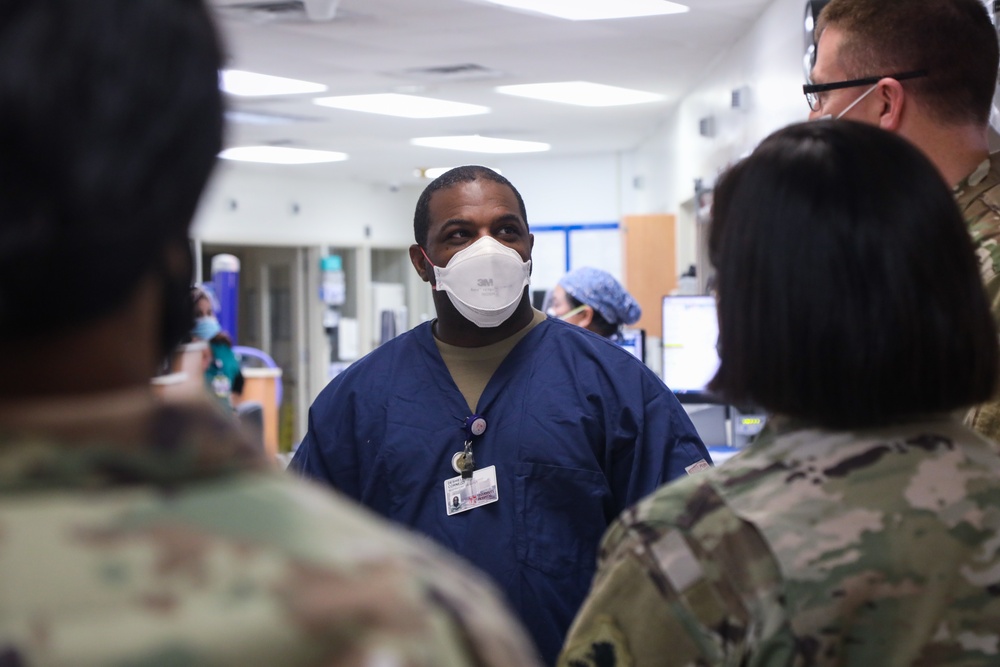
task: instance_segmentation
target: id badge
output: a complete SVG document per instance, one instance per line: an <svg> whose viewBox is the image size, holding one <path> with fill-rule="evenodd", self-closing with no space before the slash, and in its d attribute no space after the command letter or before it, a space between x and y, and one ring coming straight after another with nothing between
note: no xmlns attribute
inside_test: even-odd
<svg viewBox="0 0 1000 667"><path fill-rule="evenodd" d="M444 485L446 508L447 515L449 516L499 501L495 466L490 466L483 469L476 469L471 479L464 479L460 476L445 480Z"/></svg>

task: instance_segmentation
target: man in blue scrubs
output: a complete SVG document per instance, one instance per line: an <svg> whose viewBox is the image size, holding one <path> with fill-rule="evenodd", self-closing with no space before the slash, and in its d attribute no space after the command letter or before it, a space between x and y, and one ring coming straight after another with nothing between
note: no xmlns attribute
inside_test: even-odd
<svg viewBox="0 0 1000 667"><path fill-rule="evenodd" d="M623 510L665 482L709 467L710 457L682 407L660 379L630 353L602 337L532 309L528 289L533 241L521 195L504 177L481 166L454 168L431 183L417 202L410 258L419 276L432 285L437 318L386 343L336 377L317 398L310 411L309 429L290 466L327 483L389 518L414 528L457 552L494 578L533 636L545 662L553 663L569 626L591 583L599 541L607 525Z"/></svg>

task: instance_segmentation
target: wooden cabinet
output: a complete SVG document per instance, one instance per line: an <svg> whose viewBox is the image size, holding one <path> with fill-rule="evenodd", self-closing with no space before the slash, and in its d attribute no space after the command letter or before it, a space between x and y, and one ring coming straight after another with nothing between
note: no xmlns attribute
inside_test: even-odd
<svg viewBox="0 0 1000 667"><path fill-rule="evenodd" d="M632 327L646 330L648 336L662 338L662 297L669 294L677 287L678 273L676 265L676 216L669 214L649 214L645 215L627 215L622 220L623 257L625 287L639 303L643 311L642 318Z"/></svg>
<svg viewBox="0 0 1000 667"><path fill-rule="evenodd" d="M240 403L251 401L259 403L263 409L263 441L265 451L272 460L277 456L279 449L279 414L277 398L277 388L282 376L281 368L250 368L244 367L241 371L244 377L244 384L243 391L240 397Z"/></svg>

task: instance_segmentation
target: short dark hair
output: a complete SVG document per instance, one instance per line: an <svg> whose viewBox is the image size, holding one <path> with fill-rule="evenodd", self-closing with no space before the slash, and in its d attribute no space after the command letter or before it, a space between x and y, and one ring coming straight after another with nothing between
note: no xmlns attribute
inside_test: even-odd
<svg viewBox="0 0 1000 667"><path fill-rule="evenodd" d="M979 273L972 242L952 194L930 161L906 140L873 126L847 121L823 121L790 126L767 137L751 155L724 173L715 190L708 251L717 271L720 366L709 387L735 404L758 404L768 411L806 419L830 429L875 426L910 415L947 411L987 400L994 390L999 361L996 331Z"/></svg>
<svg viewBox="0 0 1000 667"><path fill-rule="evenodd" d="M520 213L526 225L528 224L525 206L520 194L510 181L498 173L486 167L475 165L468 165L454 168L446 172L431 182L424 190L420 196L416 205L414 217L414 234L415 242L422 247L426 247L427 240L430 226L429 205L431 197L437 191L449 188L460 183L470 182L480 179L492 181L506 186L513 192L519 205Z"/></svg>
<svg viewBox="0 0 1000 667"><path fill-rule="evenodd" d="M140 278L159 264L168 242L185 243L200 194L222 146L223 105L217 77L223 58L216 30L202 0L34 0L23 2L3 0L0 6L0 339L20 338L94 321L122 306Z"/></svg>
<svg viewBox="0 0 1000 667"><path fill-rule="evenodd" d="M997 33L982 0L831 0L823 9L817 22L817 39L829 25L845 32L839 55L849 77L858 78L926 69L929 76L907 80L904 84L923 101L932 117L943 123L975 123L984 127L988 124L1000 61Z"/></svg>

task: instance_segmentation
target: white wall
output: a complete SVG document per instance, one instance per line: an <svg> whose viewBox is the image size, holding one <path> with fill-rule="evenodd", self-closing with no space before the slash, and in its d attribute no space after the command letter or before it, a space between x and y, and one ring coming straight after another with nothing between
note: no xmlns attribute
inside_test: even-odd
<svg viewBox="0 0 1000 667"><path fill-rule="evenodd" d="M694 179L701 178L706 185L711 185L722 169L750 150L769 133L790 123L806 120L809 111L800 88L804 80L803 55L804 51L803 4L800 0L774 0L750 31L727 52L720 55L697 88L689 92L665 120L660 131L623 159L622 202L628 213L678 213L678 267L685 267L695 262L695 237L693 216L689 200L694 196ZM731 108L732 91L739 88L747 89L749 105L745 110ZM713 138L699 135L699 119L714 116L716 133Z"/></svg>
<svg viewBox="0 0 1000 667"><path fill-rule="evenodd" d="M413 241L412 220L414 206L425 184L403 186L395 190L352 182L336 175L337 165L291 167L222 163L212 180L195 221L194 236L204 243L305 247L326 246L406 249ZM619 196L620 158L615 154L564 157L516 158L489 161L490 166L498 169L522 192L531 225L616 223L623 213ZM561 244L554 248L560 252L545 252L549 246L541 242L534 258L538 288L550 288L566 268ZM607 270L618 276L621 270L620 246L610 242L607 248Z"/></svg>
<svg viewBox="0 0 1000 667"><path fill-rule="evenodd" d="M549 224L617 222L623 213L618 195L619 159L617 154L603 154L566 157L538 157L520 160L511 158L496 162L496 166L518 189L524 199L530 224Z"/></svg>
<svg viewBox="0 0 1000 667"><path fill-rule="evenodd" d="M412 215L419 190L412 188L389 189L385 187L352 182L337 175L336 165L276 166L221 162L210 183L195 219L193 235L205 242L253 245L304 246L324 245L390 247L406 247L412 243Z"/></svg>
<svg viewBox="0 0 1000 667"><path fill-rule="evenodd" d="M394 190L379 186L358 183L336 176L336 166L271 166L222 162L211 181L195 221L194 235L204 242L294 246L323 244L344 245L370 244L376 247L405 247L413 243L412 224L413 210L423 185L406 185ZM619 156L613 153L562 158L507 159L490 162L522 192L531 224L614 222L623 214L618 194Z"/></svg>

